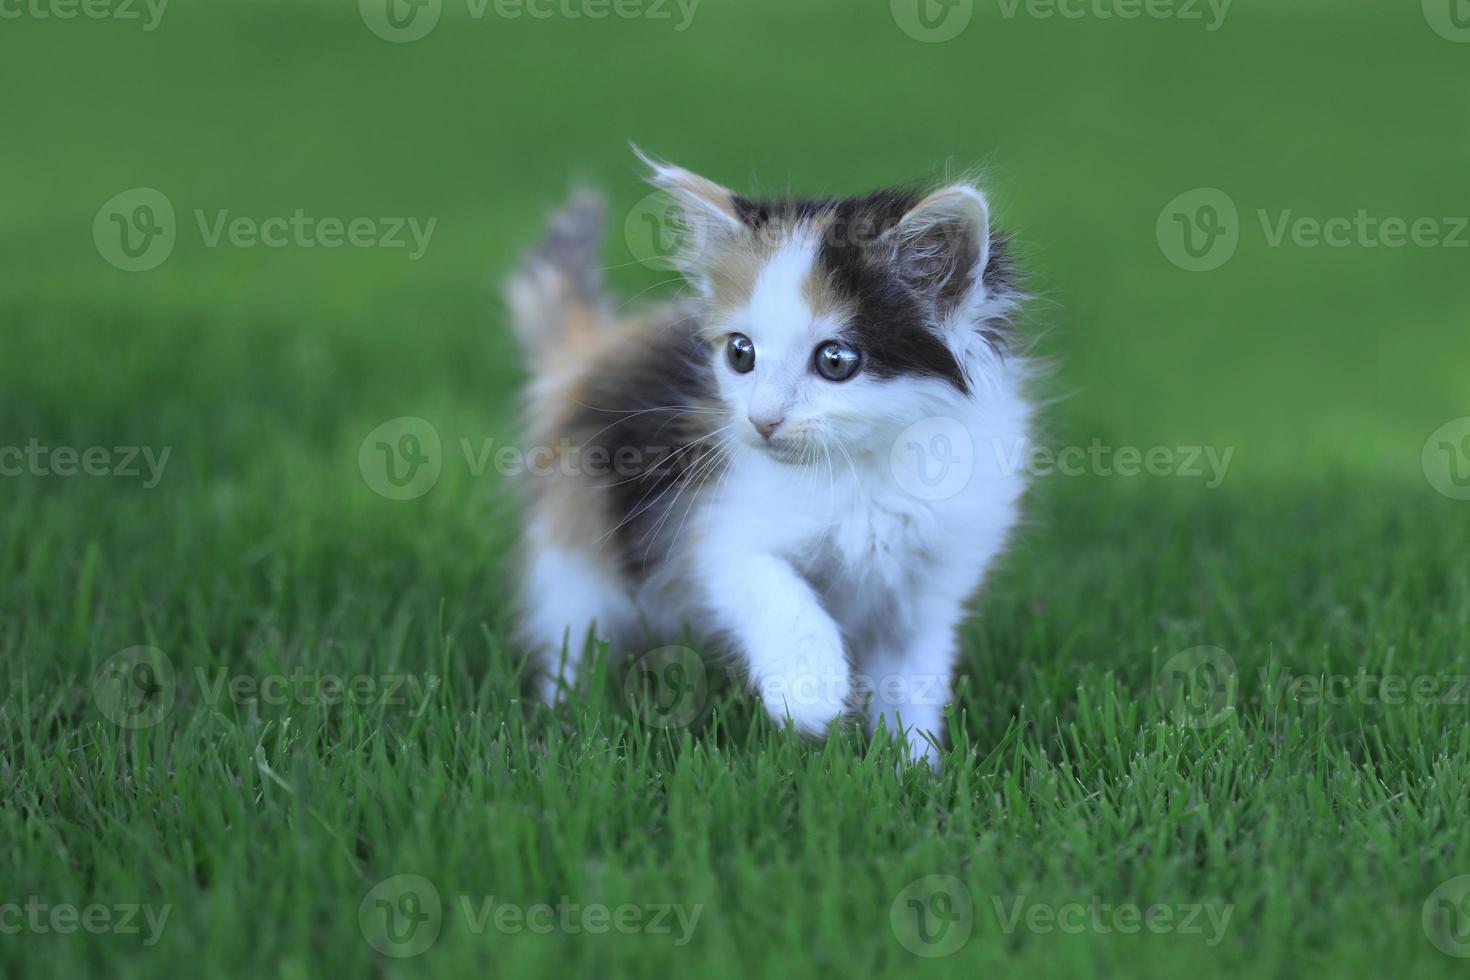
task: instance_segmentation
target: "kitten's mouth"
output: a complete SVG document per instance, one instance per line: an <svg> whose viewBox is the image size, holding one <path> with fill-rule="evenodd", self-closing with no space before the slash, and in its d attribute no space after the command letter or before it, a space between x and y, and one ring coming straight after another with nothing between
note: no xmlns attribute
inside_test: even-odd
<svg viewBox="0 0 1470 980"><path fill-rule="evenodd" d="M811 455L806 444L798 441L777 439L769 442L760 443L760 448L771 458L779 462L792 465L796 465L809 460Z"/></svg>

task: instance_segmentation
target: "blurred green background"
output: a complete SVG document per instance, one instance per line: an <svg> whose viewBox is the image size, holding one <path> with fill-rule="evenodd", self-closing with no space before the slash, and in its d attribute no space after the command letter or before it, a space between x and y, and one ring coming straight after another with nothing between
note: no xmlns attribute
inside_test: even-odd
<svg viewBox="0 0 1470 980"><path fill-rule="evenodd" d="M147 324L120 332L90 325L85 350L167 343L179 354L212 342L187 321L289 323L276 356L322 350L330 372L355 355L391 367L393 388L444 386L446 371L490 394L508 381L496 307L487 289L574 181L607 188L623 215L641 196L628 139L740 189L843 193L984 164L1004 223L1019 234L1043 302L1035 311L1064 360L1065 424L1117 441L1238 445L1239 478L1295 478L1338 462L1390 479L1416 480L1418 450L1431 430L1463 412L1469 249L1270 247L1257 215L1449 217L1465 207L1467 48L1438 36L1412 4L1238 1L1213 33L1205 21L1004 16L997 0L982 4L957 39L925 44L903 33L887 3L703 1L681 34L677 7L667 20L472 17L462 0L448 2L437 26L418 42L391 44L370 32L353 4L172 2L152 33L135 21L7 21L0 77L9 92L0 176L8 189L3 253L6 318L24 323L43 310L138 314ZM417 216L438 221L427 255L389 249L204 248L193 210L263 218L301 208L312 216ZM147 274L123 274L100 261L89 229L99 206L133 186L160 189L179 212L180 242L166 264ZM1159 251L1155 219L1175 195L1201 186L1224 189L1241 210L1241 247L1224 268L1205 274L1180 271ZM371 367L321 387L338 406L384 395ZM618 235L608 256L624 289L640 290L665 278L636 264ZM33 384L69 371L22 369L27 340L6 359ZM238 401L193 407L229 415L249 408ZM274 383L238 360L222 368Z"/></svg>
<svg viewBox="0 0 1470 980"><path fill-rule="evenodd" d="M1204 19L1100 17L1091 2L1076 19L1001 0L961 3L949 16L973 18L942 43L917 38L904 0L702 0L683 30L676 5L666 19L508 18L445 0L436 26L419 40L394 44L368 28L381 11L369 5L171 0L159 21L42 17L30 0L0 20L0 445L173 446L164 483L25 476L0 481L0 618L9 707L0 778L26 806L0 824L14 891L97 889L131 880L194 899L191 929L220 945L214 965L268 956L285 973L311 974L333 886L356 895L350 874L308 887L286 880L343 842L319 812L261 819L296 842L275 855L276 885L249 880L259 860L221 829L197 832L223 849L207 874L168 841L174 819L123 805L59 764L86 714L86 672L115 650L147 641L191 662L250 660L264 644L290 662L330 640L412 669L504 632L504 561L516 524L506 486L458 464L458 439L512 441L520 368L504 328L496 284L573 185L604 188L613 202L607 266L623 295L672 293L670 274L640 263L624 225L645 195L628 141L744 192L849 193L978 166L1033 278L1029 329L1050 359L1048 443L1233 448L1227 483L1215 492L1190 479L1087 479L1040 491L1031 556L996 585L1000 614L985 641L1022 643L978 673L977 742L1002 742L1012 716L1029 717L1043 763L1051 737L1088 714L1076 690L1119 669L1133 692L1148 692L1160 650L1228 641L1245 671L1285 650L1299 671L1324 663L1463 663L1465 504L1434 492L1420 456L1432 431L1470 413L1470 234L1454 219L1470 213L1470 45L1456 40L1453 2L1235 0L1220 22L1205 4L1176 4ZM1279 863L1249 882L1269 897L1241 913L1267 923L1289 893L1319 917L1268 933L1268 967L1364 967L1363 949L1454 962L1424 947L1415 900L1439 879L1412 856L1470 854L1454 800L1404 846L1402 879L1337 878L1332 803L1296 837L1256 811L1238 820L1261 850L1171 851L1157 889L1228 886L1235 853ZM195 218L291 216L298 209L315 218L412 218L436 223L422 258L407 248L208 247ZM446 443L445 477L431 495L408 505L376 497L357 472L358 445L385 418L431 418ZM177 245L156 269L126 273L108 262L93 235L100 208L136 187L161 191L177 214ZM1283 216L1321 221L1358 216L1437 221L1438 247L1272 243ZM1225 192L1239 245L1208 272L1181 269L1171 202L1198 217L1199 188ZM1002 815L972 818L983 832L1015 833L1044 881L1080 879L1050 857L1081 844L997 803ZM258 904L264 916L312 907L282 940L230 928L232 908ZM432 846L475 825L428 820L409 834L421 868L456 864ZM855 964L767 923L776 949L811 967ZM1400 816L1390 797L1362 805L1385 818L1351 847L1388 853ZM874 932L808 892L826 937ZM201 729L174 745L201 772L226 772ZM766 963L719 940L697 962L740 972ZM913 841L897 829L842 838L847 845L896 855ZM1433 753L1464 710L1397 734ZM1279 815L1340 785L1303 761L1321 789L1280 786ZM1023 963L1103 970L1089 950L1059 961L1032 945ZM1213 784L1196 797L1232 815L1243 791ZM1240 925L1224 962L1250 966L1254 933ZM1433 783L1428 755L1406 765L1400 788ZM255 777L253 748L284 749L251 729L238 756ZM202 814L219 788L202 776L190 806ZM450 673L487 677L483 647ZM507 860L538 867L537 849L503 844ZM1318 746L1359 758L1358 732ZM387 862L348 839L369 878ZM1097 778L1128 780L1122 750ZM750 926L734 905L721 936ZM1120 869L1111 895L1142 886ZM161 871L136 872L133 846ZM638 826L641 802L616 819ZM1294 854L1315 870L1294 879Z"/></svg>

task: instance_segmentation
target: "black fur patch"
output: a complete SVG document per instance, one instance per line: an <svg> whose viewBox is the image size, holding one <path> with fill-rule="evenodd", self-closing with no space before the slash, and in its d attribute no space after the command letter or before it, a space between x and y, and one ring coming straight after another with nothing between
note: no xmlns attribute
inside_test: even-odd
<svg viewBox="0 0 1470 980"><path fill-rule="evenodd" d="M823 223L824 233L818 261L830 287L857 311L844 337L865 354L865 368L884 378L904 375L939 378L968 394L969 383L960 364L932 327L937 306L954 301L967 285L965 280L944 281L928 291L893 265L884 238L924 197L914 189L898 188L852 198L754 200L736 196L733 203L738 217L755 231L777 221L786 227L799 223ZM990 232L990 257L983 276L986 288L995 293L1011 292L1017 288L1006 234ZM982 323L975 326L989 342L1000 345L1003 335L997 324Z"/></svg>
<svg viewBox="0 0 1470 980"><path fill-rule="evenodd" d="M725 421L719 414L710 348L685 317L668 323L655 338L640 338L584 379L564 431L580 459L587 462L588 480L616 528L604 546L616 549L622 570L636 581L667 558L669 537L678 532L703 483L722 474L721 466L711 457L721 438L710 435Z"/></svg>

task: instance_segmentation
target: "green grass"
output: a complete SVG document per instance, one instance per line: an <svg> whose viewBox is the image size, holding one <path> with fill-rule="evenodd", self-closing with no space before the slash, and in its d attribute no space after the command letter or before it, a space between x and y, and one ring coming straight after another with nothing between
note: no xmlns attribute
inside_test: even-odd
<svg viewBox="0 0 1470 980"><path fill-rule="evenodd" d="M1470 506L1433 491L1419 459L1431 431L1470 412L1467 250L1270 247L1255 214L1444 216L1465 212L1467 48L1435 36L1413 4L1238 3L1218 33L1185 22L1003 19L990 4L958 40L923 45L898 32L884 4L704 2L688 32L649 22L474 22L452 12L425 41L392 46L368 34L351 5L173 2L157 32L111 22L8 20L0 28L5 148L0 157L0 445L172 447L163 478L0 476L0 931L7 903L170 905L156 945L137 935L0 932L0 975L805 975L1460 975L1422 928L1421 911L1439 883L1470 872L1470 705L1277 697L1283 678L1470 676ZM505 479L470 471L459 442L513 444L517 365L489 287L574 181L605 186L620 217L640 198L627 138L731 184L842 192L983 161L1042 293L1032 325L1057 363L1049 443L1234 447L1226 481L1092 476L1041 481L1028 527L966 632L964 674L943 771L895 771L891 747L848 734L816 746L778 730L716 671L708 706L688 729L649 727L615 665L602 665L573 704L550 711L522 700L506 592L517 511ZM191 211L288 216L298 206L315 215L437 217L431 248L414 263L400 249L204 248ZM700 907L691 936L473 929L459 901ZM995 910L1094 901L1232 909L1223 936L1005 928ZM100 260L90 230L103 201L138 185L163 190L181 216L178 248L158 270L126 275ZM1243 215L1240 251L1219 271L1191 275L1166 261L1153 231L1164 203L1195 186L1226 189ZM359 444L385 418L428 418L444 441L444 474L429 495L400 503L375 494L358 472ZM431 880L445 907L437 943L414 959L384 958L364 938L358 909L376 883L402 873ZM947 958L916 958L889 922L909 883L935 874L961 879L976 909L970 940ZM94 693L95 671L117 652L144 644L163 650L174 670L171 710L151 728L119 728ZM414 680L407 704L268 703L209 694L220 673L255 684L300 673ZM1235 671L1203 686L1231 709L1199 728L1157 691L1182 654L1203 645L1226 650ZM608 256L621 291L668 291L615 232Z"/></svg>

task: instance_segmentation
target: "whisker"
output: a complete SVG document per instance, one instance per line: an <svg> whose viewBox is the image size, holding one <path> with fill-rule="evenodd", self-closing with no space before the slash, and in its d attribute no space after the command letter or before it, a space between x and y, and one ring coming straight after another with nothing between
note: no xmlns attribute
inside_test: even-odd
<svg viewBox="0 0 1470 980"><path fill-rule="evenodd" d="M644 505L644 501L657 489L657 484L650 488L634 506L633 511L622 521L599 539L599 546L625 525L646 513L679 484L683 477L675 479L669 486L664 488L652 501ZM695 447L701 442L717 434L723 430L716 430L708 435L683 448L682 452Z"/></svg>
<svg viewBox="0 0 1470 980"><path fill-rule="evenodd" d="M680 481L678 491L647 536L648 542L643 559L645 568L658 532L666 522L680 499L690 487L694 486L695 482L712 471L713 466L717 464L722 442L709 455L695 464L685 478ZM689 511L697 501L697 491L695 496L690 498L685 515L686 521ZM683 520L679 526L682 530Z"/></svg>
<svg viewBox="0 0 1470 980"><path fill-rule="evenodd" d="M689 516L698 500L697 493L689 501L682 519L671 540L665 555L666 560L672 556L675 547ZM735 437L731 436L724 440L712 451L710 467L706 471L706 475L721 464L721 461L729 457L727 448ZM728 475L727 471L721 474L721 482ZM648 552L645 552L644 560L646 565ZM648 547L651 548L653 543L651 539Z"/></svg>
<svg viewBox="0 0 1470 980"><path fill-rule="evenodd" d="M727 424L693 440L679 449L661 462L665 465L672 462L685 453L694 448L704 441L731 427L731 424ZM589 486L587 490L606 489L645 479L651 475L647 472L643 472L634 475L628 479L607 484L594 484Z"/></svg>

